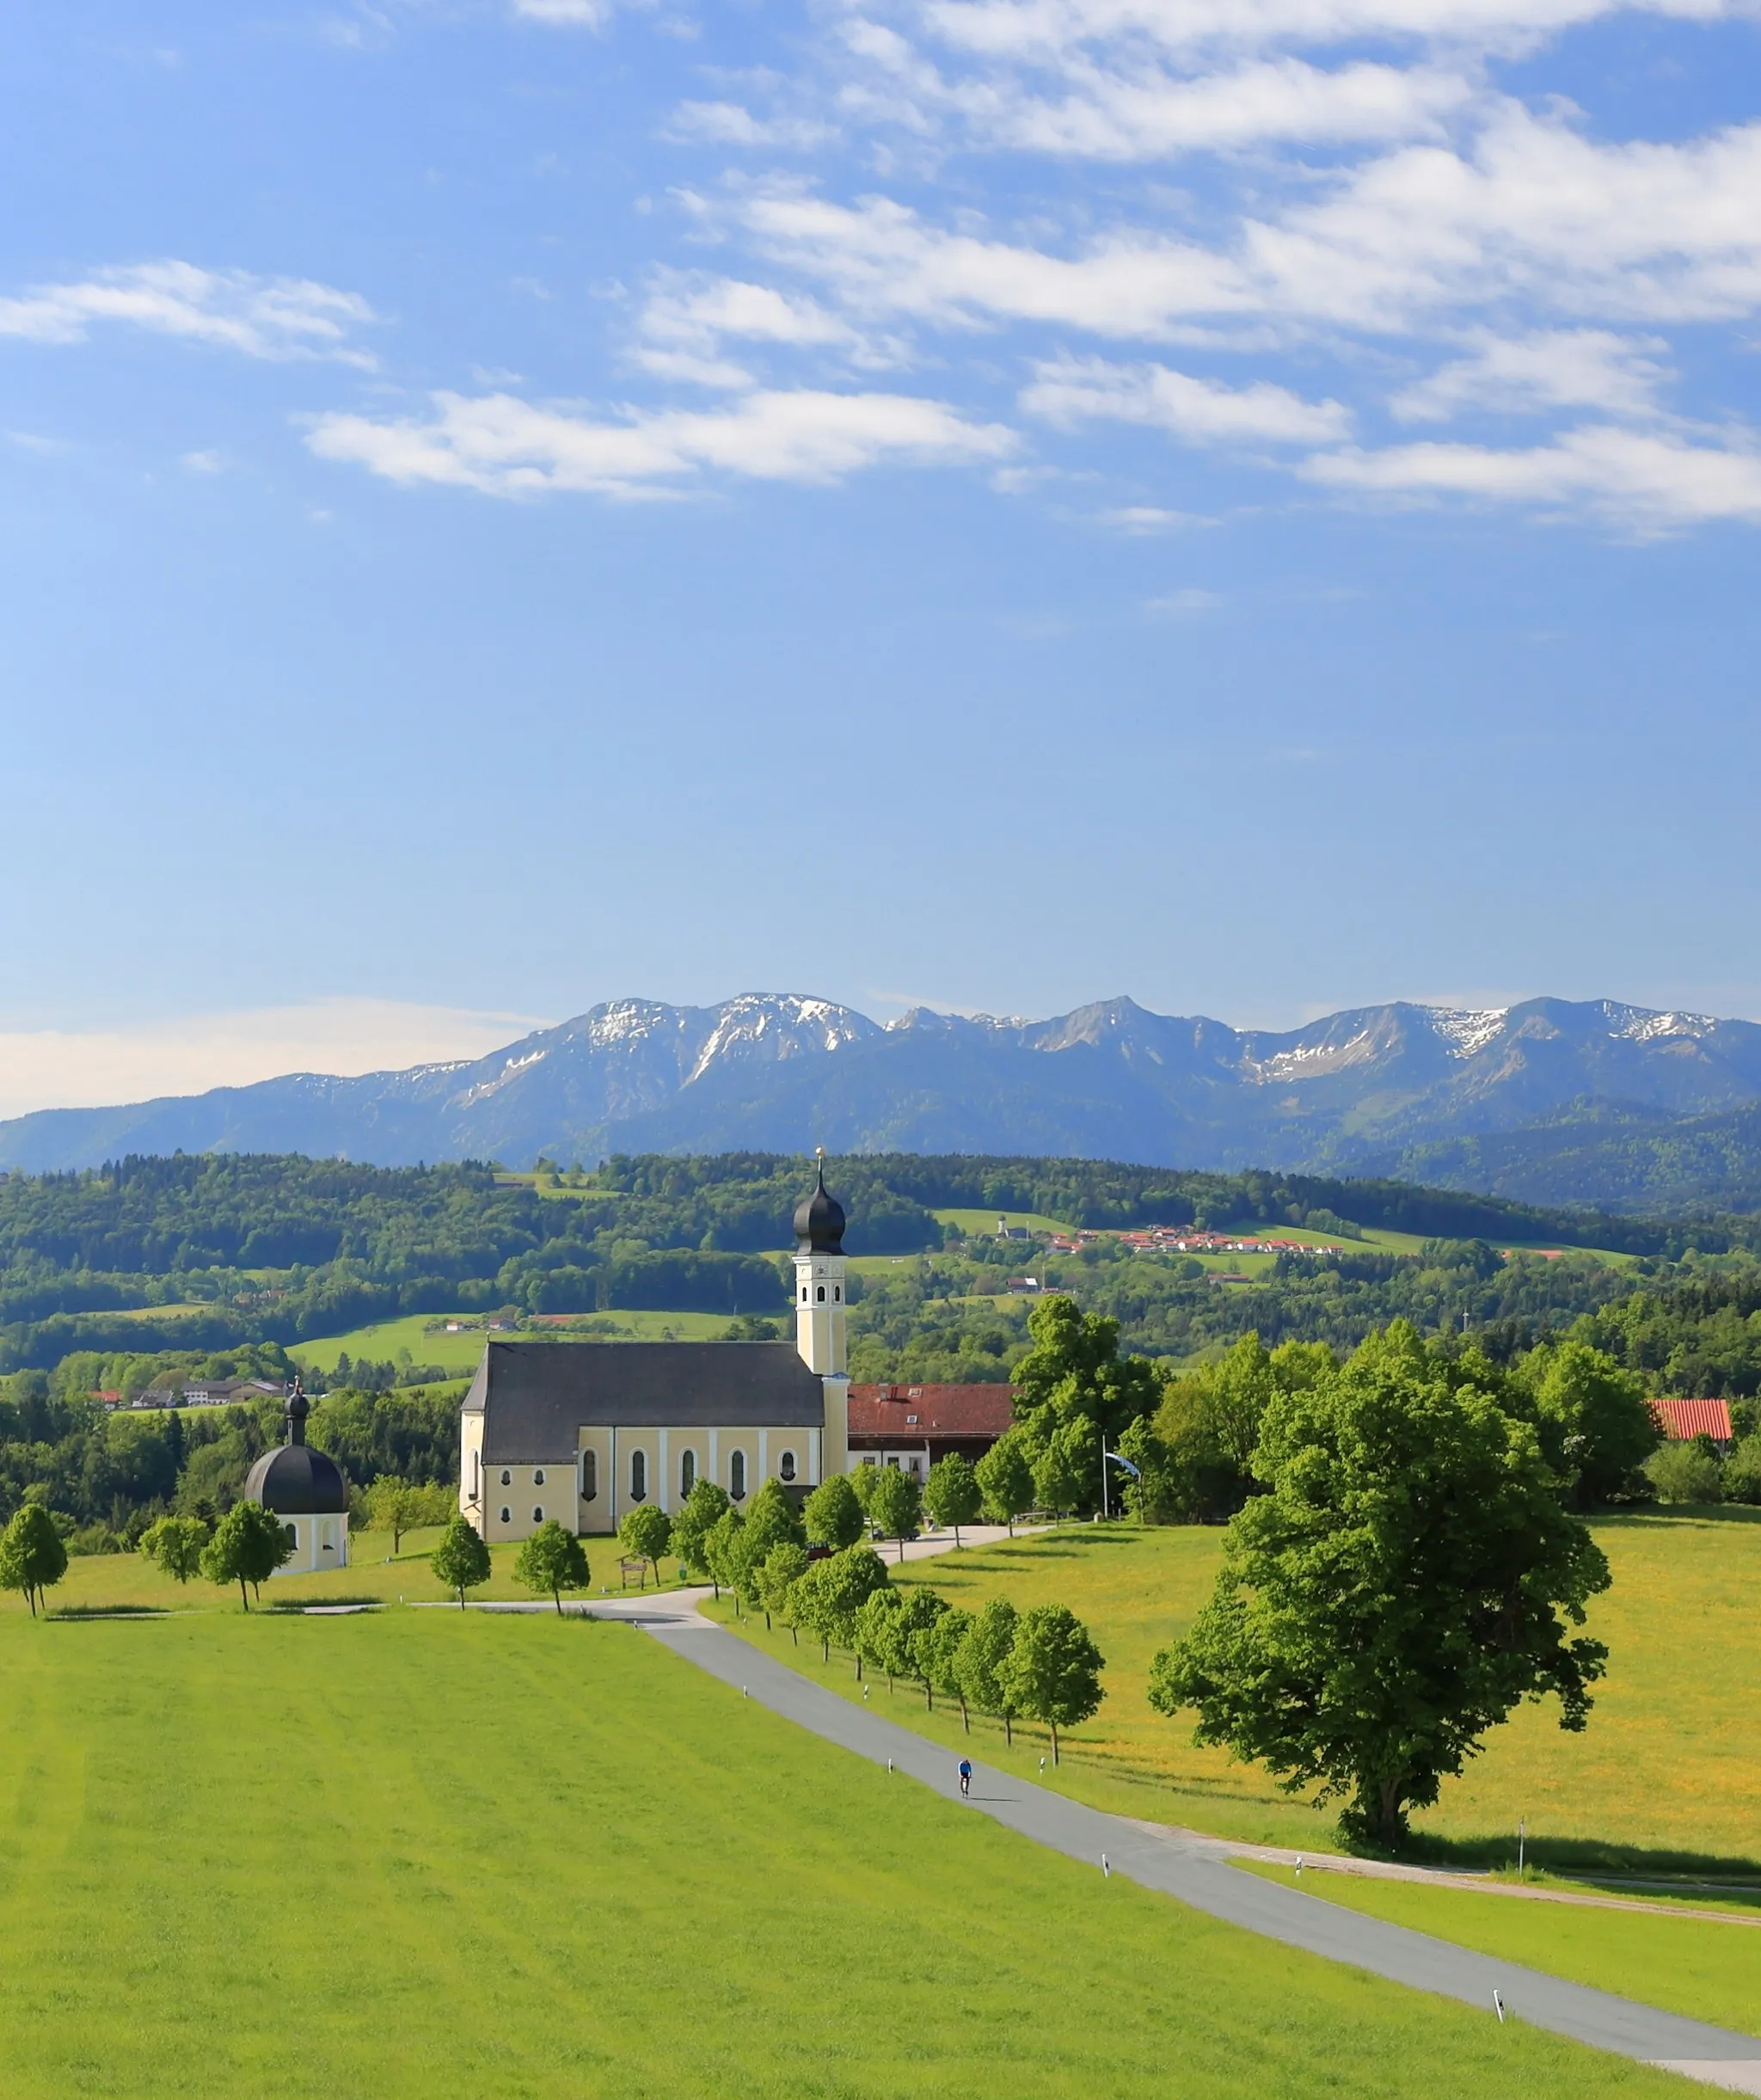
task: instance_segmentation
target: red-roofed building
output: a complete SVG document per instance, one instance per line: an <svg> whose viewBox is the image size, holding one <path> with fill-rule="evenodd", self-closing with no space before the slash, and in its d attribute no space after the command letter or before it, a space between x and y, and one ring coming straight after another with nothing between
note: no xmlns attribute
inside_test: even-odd
<svg viewBox="0 0 1761 2100"><path fill-rule="evenodd" d="M1727 1400L1721 1399L1692 1398L1656 1398L1647 1403L1658 1428L1668 1440L1686 1440L1704 1434L1722 1449L1727 1449L1734 1438Z"/></svg>
<svg viewBox="0 0 1761 2100"><path fill-rule="evenodd" d="M975 1463L1012 1425L1012 1386L997 1383L969 1385L851 1385L848 1402L848 1442L850 1464L894 1464L922 1480L936 1460L954 1452Z"/></svg>

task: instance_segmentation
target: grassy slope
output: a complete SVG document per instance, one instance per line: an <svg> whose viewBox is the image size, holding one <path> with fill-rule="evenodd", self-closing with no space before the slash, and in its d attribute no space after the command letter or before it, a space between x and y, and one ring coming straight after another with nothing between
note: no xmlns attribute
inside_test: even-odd
<svg viewBox="0 0 1761 2100"><path fill-rule="evenodd" d="M1761 1737L1753 1726L1753 1686L1761 1679L1761 1621L1751 1602L1761 1587L1761 1525L1737 1511L1616 1518L1597 1526L1615 1575L1614 1590L1593 1607L1589 1630L1610 1644L1610 1672L1585 1735L1562 1735L1553 1708L1526 1707L1490 1736L1487 1750L1415 1825L1425 1838L1470 1859L1513 1860L1518 1819L1527 1818L1531 1857L1557 1864L1664 1864L1661 1855L1689 1853L1761 1862ZM1021 1605L1062 1600L1090 1623L1107 1661L1107 1699L1096 1718L1073 1733L1063 1783L1101 1805L1252 1840L1321 1847L1330 1842L1331 1813L1319 1814L1283 1795L1262 1771L1192 1747L1190 1724L1156 1715L1144 1695L1154 1651L1182 1631L1209 1591L1221 1546L1218 1531L1180 1526L1144 1532L1122 1526L1071 1528L1048 1537L905 1567L901 1580L930 1581L952 1601L970 1605L1000 1593ZM953 1742L959 1721L926 1720L908 1695L899 1695L898 1714ZM829 1680L847 1683L850 1667L834 1659ZM985 1727L985 1755L1002 1747ZM762 1620L742 1630L762 1638Z"/></svg>
<svg viewBox="0 0 1761 2100"><path fill-rule="evenodd" d="M148 1624L0 1621L9 1716L0 1739L0 1898L9 1923L0 1999L9 2097L422 2095L561 2096L1034 2094L1186 2096L1434 2094L1441 2056L1453 2096L1672 2091L1656 2073L1255 1940L1051 1854L808 1737L621 1627L433 1612L325 1621L210 1615Z"/></svg>
<svg viewBox="0 0 1761 2100"><path fill-rule="evenodd" d="M447 1335L443 1328L430 1332L430 1323L450 1316L428 1314L408 1316L365 1326L336 1336L291 1347L289 1355L304 1366L332 1370L341 1354L375 1361L395 1360L400 1349L408 1349L414 1364L435 1364L464 1377L475 1372L487 1340L534 1338L528 1331L512 1337L489 1335L481 1326ZM718 1338L727 1328L729 1315L720 1313L623 1311L595 1317L616 1323L616 1329L597 1338L657 1340L666 1331L680 1341Z"/></svg>
<svg viewBox="0 0 1761 2100"><path fill-rule="evenodd" d="M1301 1878L1304 1893L1510 1961L1745 2032L1761 2035L1761 1925L1729 1924L1686 1909L1672 1917L1592 1908L1312 1871ZM1289 1868L1255 1865L1248 1869L1288 1885L1297 1878Z"/></svg>

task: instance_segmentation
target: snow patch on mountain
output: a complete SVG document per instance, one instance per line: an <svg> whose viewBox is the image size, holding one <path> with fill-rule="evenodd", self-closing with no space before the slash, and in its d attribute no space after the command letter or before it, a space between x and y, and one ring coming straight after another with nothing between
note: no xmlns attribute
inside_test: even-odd
<svg viewBox="0 0 1761 2100"><path fill-rule="evenodd" d="M1450 1054L1459 1059L1471 1058L1494 1041L1506 1025L1510 1009L1463 1010L1433 1008L1427 1010L1433 1029L1450 1047Z"/></svg>

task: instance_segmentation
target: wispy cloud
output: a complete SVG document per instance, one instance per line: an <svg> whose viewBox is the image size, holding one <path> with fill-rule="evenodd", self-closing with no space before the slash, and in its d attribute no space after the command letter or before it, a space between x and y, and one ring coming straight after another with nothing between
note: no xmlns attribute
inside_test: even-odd
<svg viewBox="0 0 1761 2100"><path fill-rule="evenodd" d="M309 279L261 276L241 270L211 270L176 259L96 271L84 279L34 286L17 297L0 298L0 335L56 345L83 342L98 325L124 325L267 359L328 358L368 366L373 360L351 341L352 334L377 317L365 298Z"/></svg>
<svg viewBox="0 0 1761 2100"><path fill-rule="evenodd" d="M1308 402L1284 387L1261 381L1240 388L1153 364L1122 365L1102 359L1065 357L1038 365L1034 380L1020 396L1023 410L1067 428L1094 420L1121 421L1156 427L1192 444L1256 442L1310 445L1342 439L1350 430L1350 413L1337 401Z"/></svg>

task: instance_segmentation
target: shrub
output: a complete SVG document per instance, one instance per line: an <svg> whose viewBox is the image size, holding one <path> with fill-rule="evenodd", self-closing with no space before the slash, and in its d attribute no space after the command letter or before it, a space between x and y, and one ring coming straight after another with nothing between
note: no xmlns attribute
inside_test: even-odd
<svg viewBox="0 0 1761 2100"><path fill-rule="evenodd" d="M1726 1501L1752 1505L1761 1504L1761 1434L1752 1434L1739 1441L1724 1465L1721 1485Z"/></svg>
<svg viewBox="0 0 1761 2100"><path fill-rule="evenodd" d="M1672 1442L1662 1446L1646 1461L1642 1470L1662 1501L1673 1504L1714 1504L1723 1499L1722 1473L1717 1459L1691 1442Z"/></svg>

